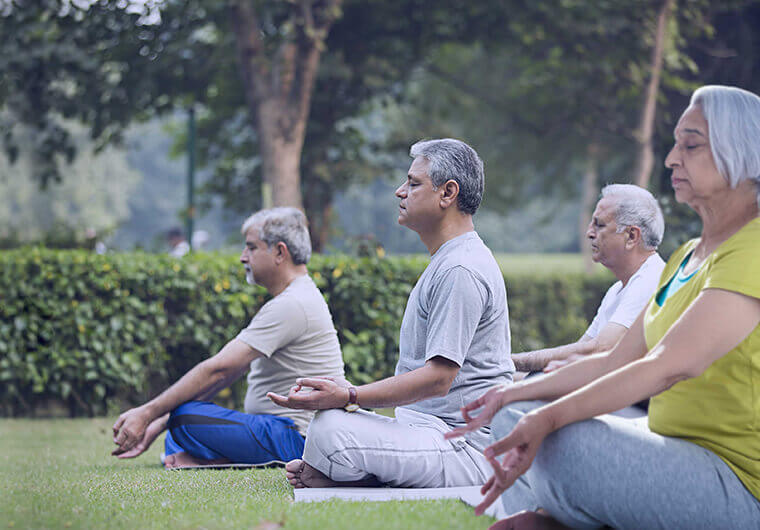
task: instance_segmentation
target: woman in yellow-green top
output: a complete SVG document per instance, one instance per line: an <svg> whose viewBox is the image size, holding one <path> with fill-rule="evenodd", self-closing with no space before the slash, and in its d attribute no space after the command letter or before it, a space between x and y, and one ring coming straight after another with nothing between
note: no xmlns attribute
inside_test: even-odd
<svg viewBox="0 0 760 530"><path fill-rule="evenodd" d="M483 488L484 500L475 512L481 513L500 496L509 518L495 524L495 528L595 528L605 526L626 529L692 529L705 528L760 529L760 217L760 97L734 87L706 86L696 91L675 129L675 144L666 159L676 200L693 208L702 219L702 235L679 248L671 257L661 277L658 292L612 351L587 357L550 374L508 386L496 387L463 409L467 425L450 434L454 437L492 422L493 444L484 452L494 468L494 475ZM647 423L607 414L652 396Z"/></svg>

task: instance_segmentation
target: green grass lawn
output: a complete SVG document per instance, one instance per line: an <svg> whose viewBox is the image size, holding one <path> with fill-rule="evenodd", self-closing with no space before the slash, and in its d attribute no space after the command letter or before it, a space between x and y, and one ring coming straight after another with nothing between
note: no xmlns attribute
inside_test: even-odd
<svg viewBox="0 0 760 530"><path fill-rule="evenodd" d="M158 466L158 456L162 448L161 437L147 453L135 460L121 461L109 455L112 448L110 429L113 418L66 420L0 420L0 528L246 528L269 530L280 527L294 529L342 529L359 530L403 528L426 529L448 529L486 528L494 521L489 517L474 517L472 508L458 501L395 501L379 503L333 501L325 503L295 504L282 469L243 470L201 470L167 471Z"/></svg>

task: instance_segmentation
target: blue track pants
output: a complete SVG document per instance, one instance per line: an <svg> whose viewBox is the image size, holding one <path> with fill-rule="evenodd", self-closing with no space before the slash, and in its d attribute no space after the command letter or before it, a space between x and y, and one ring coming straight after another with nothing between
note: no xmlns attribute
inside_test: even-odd
<svg viewBox="0 0 760 530"><path fill-rule="evenodd" d="M287 462L302 456L304 445L304 439L291 419L272 415L253 415L227 409L209 402L190 401L176 408L170 415L165 443L165 452L167 456L178 452L185 452L194 457L207 460L226 458L233 463L262 464L274 461Z"/></svg>

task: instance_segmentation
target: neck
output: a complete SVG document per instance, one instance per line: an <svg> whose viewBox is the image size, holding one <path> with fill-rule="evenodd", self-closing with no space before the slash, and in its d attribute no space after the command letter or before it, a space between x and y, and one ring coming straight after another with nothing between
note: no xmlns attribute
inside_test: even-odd
<svg viewBox="0 0 760 530"><path fill-rule="evenodd" d="M730 190L702 204L698 204L693 206L701 218L703 226L699 244L700 250L707 255L749 222L758 217L758 206L755 193L745 193L740 186L734 190Z"/></svg>
<svg viewBox="0 0 760 530"><path fill-rule="evenodd" d="M295 279L308 273L306 265L294 265L296 266L289 267L281 272L275 280L269 285L264 286L271 295L275 297L282 293Z"/></svg>
<svg viewBox="0 0 760 530"><path fill-rule="evenodd" d="M611 270L618 280L620 280L624 288L630 279L651 256L656 253L656 250L642 250L640 251L636 251L635 255L626 260L624 263Z"/></svg>
<svg viewBox="0 0 760 530"><path fill-rule="evenodd" d="M471 215L465 215L458 212L451 212L453 214L444 219L437 225L432 227L428 230L418 232L423 243L427 247L428 251L431 256L446 242L468 232L474 231L474 226Z"/></svg>

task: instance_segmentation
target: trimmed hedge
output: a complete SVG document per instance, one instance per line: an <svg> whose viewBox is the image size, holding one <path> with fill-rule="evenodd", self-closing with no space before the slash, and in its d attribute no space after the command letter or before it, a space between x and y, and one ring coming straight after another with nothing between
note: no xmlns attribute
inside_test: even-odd
<svg viewBox="0 0 760 530"><path fill-rule="evenodd" d="M0 252L0 413L4 415L32 414L55 403L65 403L71 415L112 413L119 408L143 402L207 356L216 352L249 321L268 296L263 288L247 286L236 256L198 253L179 260L162 255L139 253L98 255L87 251L53 251L39 247ZM360 384L393 374L398 350L398 332L407 297L428 261L423 257L361 258L317 255L310 261L309 271L329 304L339 336L349 379ZM611 280L609 276L523 277L507 277L513 351L521 351L575 340L582 333ZM228 406L242 406L243 380L230 392L220 394Z"/></svg>

